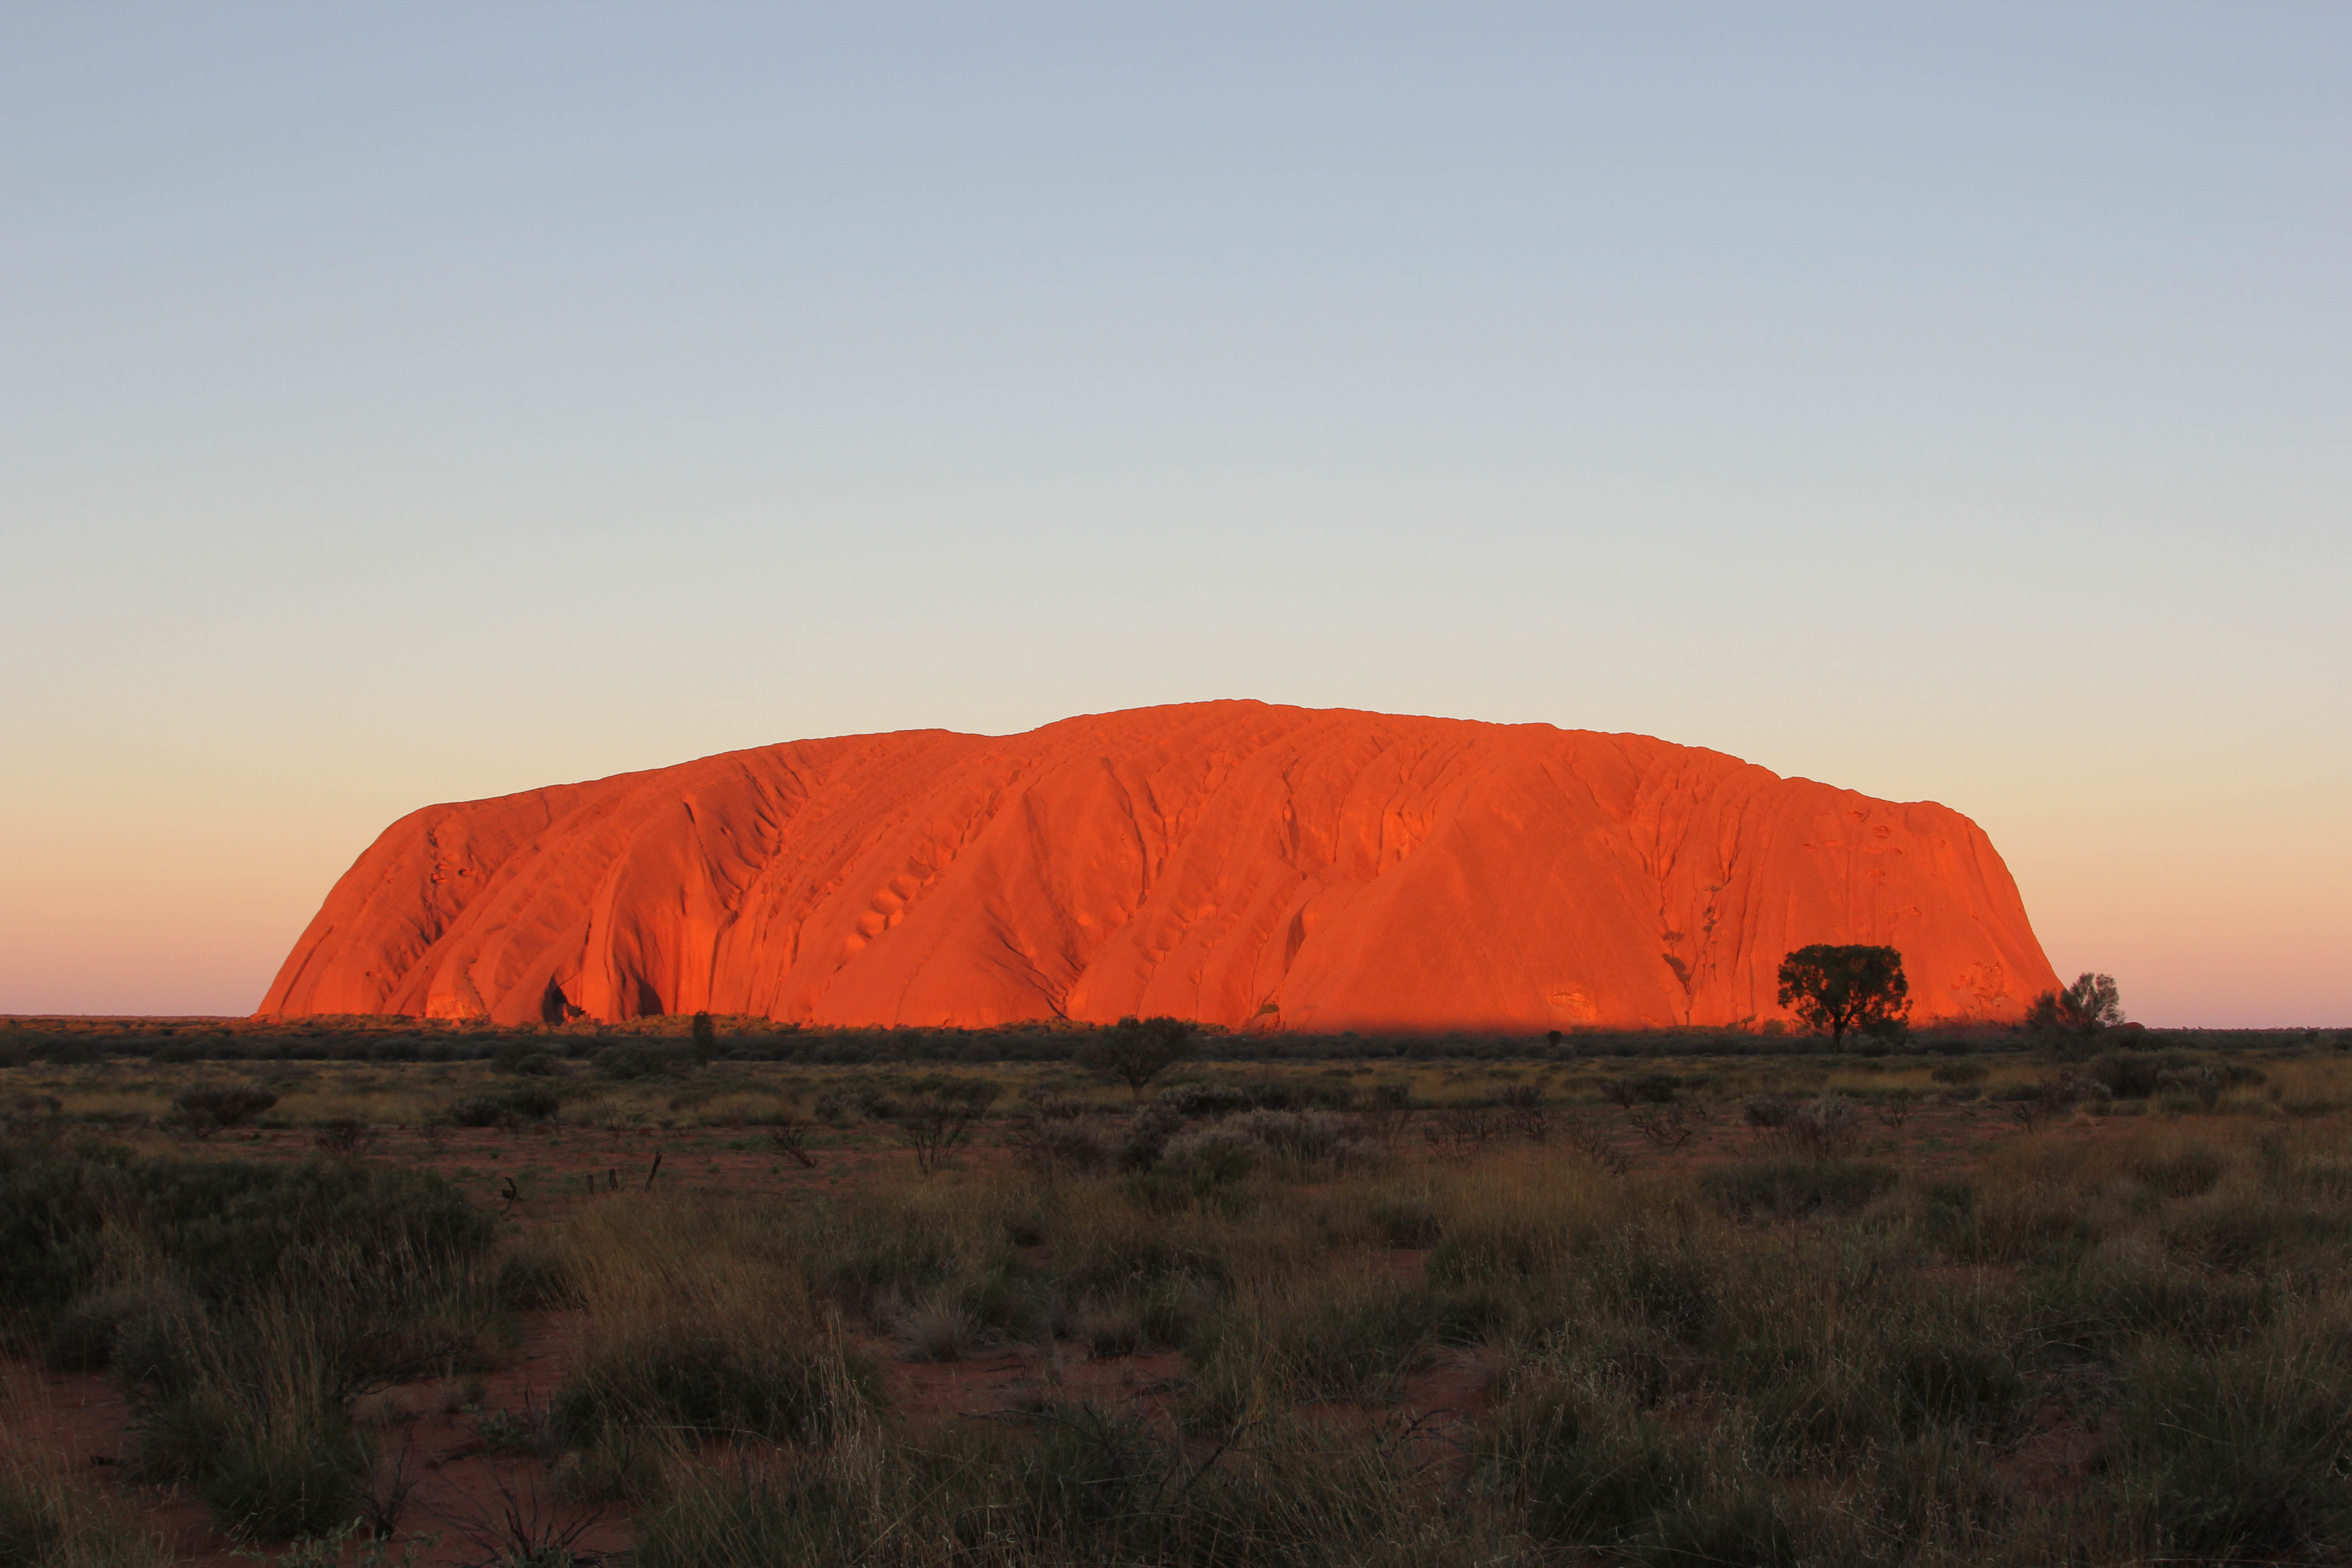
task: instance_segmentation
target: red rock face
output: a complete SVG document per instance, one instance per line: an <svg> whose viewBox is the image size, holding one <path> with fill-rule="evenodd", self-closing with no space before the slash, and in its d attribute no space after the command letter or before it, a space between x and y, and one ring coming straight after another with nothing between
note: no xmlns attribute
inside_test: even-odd
<svg viewBox="0 0 2352 1568"><path fill-rule="evenodd" d="M392 1014L520 1022L706 1010L824 1025L985 1026L1034 1018L1174 1015L1229 1026L1322 1032L1729 1024L1773 1018L1780 957L1811 942L1890 943L1905 953L1917 1020L2017 1017L2032 994L2057 984L2002 860L1973 822L1937 804L1891 804L1646 737L1225 701L1080 717L1007 738L919 731L806 742L714 756L668 768L415 812L394 824L338 882L270 987L263 1014Z"/></svg>

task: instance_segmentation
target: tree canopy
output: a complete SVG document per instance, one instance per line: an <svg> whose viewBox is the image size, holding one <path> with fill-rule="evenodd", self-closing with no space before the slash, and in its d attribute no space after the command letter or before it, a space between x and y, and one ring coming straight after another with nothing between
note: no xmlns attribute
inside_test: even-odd
<svg viewBox="0 0 2352 1568"><path fill-rule="evenodd" d="M1078 1048L1074 1058L1081 1068L1119 1079L1128 1084L1133 1096L1139 1100L1144 1087L1166 1068L1192 1055L1199 1026L1192 1020L1166 1017L1138 1018L1130 1016L1099 1031Z"/></svg>
<svg viewBox="0 0 2352 1568"><path fill-rule="evenodd" d="M2117 984L2111 975L2084 972L2069 986L2036 996L2025 1017L2029 1027L2042 1033L2070 1033L2088 1040L2125 1021Z"/></svg>
<svg viewBox="0 0 2352 1568"><path fill-rule="evenodd" d="M1857 1029L1873 1034L1896 1032L1907 1020L1911 1005L1900 952L1891 946L1814 944L1788 952L1779 970L1779 1003L1813 1030L1831 1035L1833 1048L1841 1048L1845 1034Z"/></svg>

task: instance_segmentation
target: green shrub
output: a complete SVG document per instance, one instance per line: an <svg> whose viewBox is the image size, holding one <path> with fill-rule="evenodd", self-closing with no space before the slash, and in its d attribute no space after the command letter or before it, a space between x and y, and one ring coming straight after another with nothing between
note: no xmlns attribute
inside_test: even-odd
<svg viewBox="0 0 2352 1568"><path fill-rule="evenodd" d="M451 1103L446 1111L450 1121L460 1126L478 1128L499 1126L513 1127L554 1117L561 1111L562 1098L551 1089L532 1084L488 1095L464 1098Z"/></svg>
<svg viewBox="0 0 2352 1568"><path fill-rule="evenodd" d="M2340 1238L2345 1234L2346 1215L2323 1215L2302 1205L2283 1203L2268 1194L2234 1190L2210 1194L2206 1197L2168 1208L2159 1227L2169 1249L2207 1268L2231 1272L2265 1270L2285 1254Z"/></svg>
<svg viewBox="0 0 2352 1568"><path fill-rule="evenodd" d="M63 1152L40 1144L0 1142L0 1308L32 1313L38 1324L95 1282L100 1269L101 1233L108 1211L126 1206L135 1187L125 1150L88 1147Z"/></svg>
<svg viewBox="0 0 2352 1568"><path fill-rule="evenodd" d="M1821 1331L1783 1327L1778 1331L1748 1336L1715 1359L1718 1373L1741 1394L1754 1421L1755 1441L1777 1474L1832 1466L1865 1451L1899 1431L1899 1411L1884 1368L1832 1342Z"/></svg>
<svg viewBox="0 0 2352 1568"><path fill-rule="evenodd" d="M1255 1196L1243 1182L1253 1167L1249 1153L1231 1144L1213 1143L1192 1150L1185 1159L1130 1173L1121 1179L1124 1191L1143 1211L1166 1219L1195 1209L1234 1221L1244 1217L1255 1207Z"/></svg>
<svg viewBox="0 0 2352 1568"><path fill-rule="evenodd" d="M986 1456L992 1472L982 1483L993 1497L989 1510L1015 1542L1033 1550L1064 1542L1107 1542L1140 1532L1163 1502L1164 1485L1179 1459L1137 1419L1083 1405L1060 1410L1034 1442L1017 1444Z"/></svg>
<svg viewBox="0 0 2352 1568"><path fill-rule="evenodd" d="M745 1335L676 1322L665 1332L591 1360L561 1387L551 1408L554 1432L567 1447L585 1446L614 1429L658 1428L716 1436L748 1434L775 1441L818 1442L832 1436L845 1415L845 1402L864 1403L873 1398L873 1376L861 1361L830 1358L822 1347L801 1342L751 1340Z"/></svg>
<svg viewBox="0 0 2352 1568"><path fill-rule="evenodd" d="M224 1532L247 1541L281 1541L326 1533L357 1515L360 1485L369 1472L366 1456L340 1408L316 1385L306 1386L296 1369L278 1369L281 1374L259 1384L205 1378L157 1400L139 1414L136 1473L145 1479L186 1482L203 1500Z"/></svg>
<svg viewBox="0 0 2352 1568"><path fill-rule="evenodd" d="M1433 1206L1424 1200L1383 1195L1376 1198L1370 1205L1370 1217L1387 1246L1398 1248L1425 1249L1435 1247L1443 1237L1443 1225Z"/></svg>
<svg viewBox="0 0 2352 1568"><path fill-rule="evenodd" d="M1151 1279L1139 1293L1136 1303L1139 1326L1146 1343L1166 1349L1182 1349L1193 1343L1222 1295L1220 1284L1211 1279L1189 1274L1162 1274Z"/></svg>
<svg viewBox="0 0 2352 1568"><path fill-rule="evenodd" d="M94 1292L77 1299L51 1321L41 1342L44 1359L52 1369L75 1372L94 1372L105 1369L113 1360L115 1346L124 1324L139 1318L148 1308L142 1292L119 1289Z"/></svg>
<svg viewBox="0 0 2352 1568"><path fill-rule="evenodd" d="M813 1481L797 1483L749 1472L739 1475L695 1479L642 1523L633 1561L637 1568L761 1568L788 1563L797 1568L851 1568L875 1561L874 1543L885 1528L868 1497L853 1489Z"/></svg>
<svg viewBox="0 0 2352 1568"><path fill-rule="evenodd" d="M436 1175L321 1161L297 1165L230 1161L129 1158L123 1151L88 1147L63 1152L0 1144L0 1305L29 1312L43 1331L73 1299L100 1286L104 1265L101 1237L111 1215L133 1227L163 1262L199 1295L217 1302L305 1279L330 1250L341 1262L356 1251L404 1258L420 1267L443 1269L480 1255L492 1238L493 1221Z"/></svg>
<svg viewBox="0 0 2352 1568"><path fill-rule="evenodd" d="M2117 1457L2146 1483L2153 1531L2161 1549L2183 1561L2226 1562L2305 1558L2336 1561L2352 1545L2352 1480L2346 1465L2352 1453L2352 1377L2339 1357L2314 1357L2266 1346L2217 1355L2163 1346L2146 1353L2133 1367L2118 1424Z"/></svg>
<svg viewBox="0 0 2352 1568"><path fill-rule="evenodd" d="M464 1098L451 1102L443 1111L448 1122L457 1126L478 1129L499 1127L518 1128L523 1124L523 1118L505 1105L502 1096L478 1096Z"/></svg>
<svg viewBox="0 0 2352 1568"><path fill-rule="evenodd" d="M1770 1498L1753 1486L1717 1486L1662 1511L1627 1555L1631 1562L1663 1568L1686 1568L1695 1563L1712 1568L1783 1568L1802 1560L1797 1537Z"/></svg>
<svg viewBox="0 0 2352 1568"><path fill-rule="evenodd" d="M2000 1345L1955 1334L1904 1340L1886 1354L1888 1380L1894 1393L1897 1423L1912 1437L1934 1426L1999 1427L2013 1419L2027 1393L2027 1384L2013 1358Z"/></svg>
<svg viewBox="0 0 2352 1568"><path fill-rule="evenodd" d="M358 1250L446 1267L483 1254L494 1232L493 1221L441 1176L315 1160L300 1166L219 1162L149 1163L132 1170L142 1190L139 1226L197 1291L219 1300L274 1281L290 1285L304 1279L328 1243L334 1243L340 1258Z"/></svg>
<svg viewBox="0 0 2352 1568"><path fill-rule="evenodd" d="M1599 1087L1603 1099L1622 1106L1670 1104L1675 1101L1684 1084L1682 1079L1672 1074L1661 1072L1648 1072L1604 1080Z"/></svg>
<svg viewBox="0 0 2352 1568"><path fill-rule="evenodd" d="M365 1455L341 1419L323 1412L318 1421L282 1429L275 1423L230 1434L196 1479L194 1488L223 1531L235 1538L275 1542L323 1534L353 1519L359 1511L359 1489L367 1473Z"/></svg>
<svg viewBox="0 0 2352 1568"><path fill-rule="evenodd" d="M68 1466L60 1455L16 1447L0 1431L0 1568L184 1568L185 1560L169 1548L137 1500L86 1470Z"/></svg>
<svg viewBox="0 0 2352 1568"><path fill-rule="evenodd" d="M1603 1292L1632 1317L1679 1342L1696 1342L1718 1318L1719 1287L1716 1268L1706 1260L1642 1239L1603 1255L1597 1282Z"/></svg>
<svg viewBox="0 0 2352 1568"><path fill-rule="evenodd" d="M1719 1167L1704 1173L1700 1185L1727 1212L1742 1219L1762 1216L1787 1218L1854 1214L1896 1184L1897 1173L1886 1165L1863 1162L1834 1161L1821 1163L1771 1163Z"/></svg>
<svg viewBox="0 0 2352 1568"><path fill-rule="evenodd" d="M579 1305L577 1288L567 1266L559 1258L545 1252L525 1248L509 1254L500 1266L495 1287L498 1300L510 1311L529 1311Z"/></svg>
<svg viewBox="0 0 2352 1568"><path fill-rule="evenodd" d="M527 1037L503 1041L493 1050L492 1060L495 1069L503 1073L530 1077L545 1077L557 1070L554 1058L540 1041Z"/></svg>
<svg viewBox="0 0 2352 1568"><path fill-rule="evenodd" d="M2228 1166L2221 1154L2208 1144L2197 1143L2158 1152L2143 1152L2129 1160L2126 1166L2135 1179L2166 1197L2190 1198L2203 1195L2219 1184Z"/></svg>
<svg viewBox="0 0 2352 1568"><path fill-rule="evenodd" d="M958 1431L916 1453L897 1453L856 1484L743 1474L690 1483L644 1523L634 1561L643 1568L761 1568L785 1563L818 1568L889 1562L983 1562L1001 1564L1249 1562L1274 1543L1232 1539L1198 1555L1181 1549L1182 1457L1133 1419L1082 1405L1046 1411L1033 1432Z"/></svg>
<svg viewBox="0 0 2352 1568"><path fill-rule="evenodd" d="M276 1094L247 1085L203 1087L181 1093L173 1103L182 1119L194 1125L229 1128L248 1126L278 1102Z"/></svg>
<svg viewBox="0 0 2352 1568"><path fill-rule="evenodd" d="M881 1228L852 1243L826 1271L825 1282L845 1307L871 1317L879 1300L887 1293L908 1300L929 1293L954 1276L961 1261L953 1247L944 1238L925 1228L900 1226Z"/></svg>
<svg viewBox="0 0 2352 1568"><path fill-rule="evenodd" d="M1621 1544L1653 1529L1663 1516L1693 1503L1702 1494L1712 1459L1704 1450L1653 1417L1612 1402L1577 1397L1559 1388L1547 1388L1523 1394L1499 1412L1480 1465L1488 1482L1526 1509L1530 1528L1540 1540L1579 1548Z"/></svg>
<svg viewBox="0 0 2352 1568"><path fill-rule="evenodd" d="M2269 1280L2219 1279L2160 1257L2128 1253L2049 1269L2033 1281L2030 1297L2042 1332L2053 1342L2114 1355L2148 1339L2169 1339L2202 1346L2216 1346L2240 1338L2275 1317L2281 1292Z"/></svg>
<svg viewBox="0 0 2352 1568"><path fill-rule="evenodd" d="M2183 1059L2176 1053L2155 1053L2141 1051L2107 1051L2091 1059L2082 1069L2086 1077L2103 1086L2114 1098L2124 1100L2145 1100L2154 1095L2161 1085L2164 1074L2182 1065Z"/></svg>
<svg viewBox="0 0 2352 1568"><path fill-rule="evenodd" d="M1382 1281L1332 1283L1274 1307L1247 1299L1229 1303L1201 1324L1189 1341L1195 1381L1213 1383L1221 1379L1239 1389L1260 1378L1292 1400L1366 1399L1393 1394L1402 1375L1442 1342L1465 1342L1486 1325L1490 1298L1457 1299L1447 1293Z"/></svg>
<svg viewBox="0 0 2352 1568"><path fill-rule="evenodd" d="M26 1480L21 1480L14 1472L0 1472L0 1568L43 1568L54 1549L64 1540L66 1525L49 1499Z"/></svg>
<svg viewBox="0 0 2352 1568"><path fill-rule="evenodd" d="M1870 1501L1876 1523L1905 1547L1916 1547L1937 1538L1968 1543L1999 1524L2007 1510L2007 1498L1986 1446L1968 1436L1945 1429L1929 1429L1917 1436L1882 1447L1872 1468ZM1991 1554L1979 1552L1963 1560L1985 1560Z"/></svg>
<svg viewBox="0 0 2352 1568"><path fill-rule="evenodd" d="M693 1062L689 1053L674 1048L645 1044L617 1044L600 1049L592 1059L593 1069L603 1077L618 1081L631 1081L654 1077L676 1075L686 1070Z"/></svg>

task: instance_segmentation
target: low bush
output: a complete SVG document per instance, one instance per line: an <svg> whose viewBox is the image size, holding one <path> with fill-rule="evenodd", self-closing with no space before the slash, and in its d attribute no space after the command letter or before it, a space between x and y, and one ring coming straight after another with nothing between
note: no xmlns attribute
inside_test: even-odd
<svg viewBox="0 0 2352 1568"><path fill-rule="evenodd" d="M1489 1297L1400 1284L1381 1276L1315 1279L1307 1288L1274 1296L1254 1294L1231 1300L1207 1316L1187 1342L1195 1384L1193 1408L1222 1427L1240 1419L1251 1410L1251 1389L1271 1390L1285 1401L1384 1398L1395 1394L1403 1375L1442 1347L1465 1345L1494 1325L1497 1310Z"/></svg>
<svg viewBox="0 0 2352 1568"><path fill-rule="evenodd" d="M258 1542L279 1542L326 1533L359 1516L361 1488L369 1471L367 1457L336 1407L322 1404L307 1410L273 1401L257 1409L239 1410L200 1434L207 1448L190 1478L218 1526L232 1537Z"/></svg>
<svg viewBox="0 0 2352 1568"><path fill-rule="evenodd" d="M1129 1171L1146 1171L1160 1163L1171 1140L1182 1131L1186 1125L1185 1114L1173 1103L1158 1100L1139 1110L1130 1120L1120 1141L1118 1157L1119 1168Z"/></svg>
<svg viewBox="0 0 2352 1568"><path fill-rule="evenodd" d="M1489 1068L1466 1037L1373 1109L1441 1131L1360 1162L1366 1124L1244 1086L1108 1109L1040 1094L990 1122L1022 1160L979 1160L927 1183L868 1126L789 1201L689 1185L534 1211L540 1226L493 1254L490 1222L446 1185L342 1160L268 1168L68 1145L79 1122L31 1117L0 1148L0 1306L20 1345L61 1366L108 1367L136 1403L135 1468L182 1480L246 1542L289 1530L357 1544L374 1420L385 1380L488 1365L519 1311L576 1307L578 1345L544 1434L530 1420L482 1416L482 1440L538 1458L565 1504L626 1506L643 1562L1152 1568L1468 1568L1471 1563L2334 1562L2352 1559L2351 1163L2330 1121L2137 1114L2036 1137L1935 1096L1901 1129L1909 1173L1786 1135L1822 1100L1753 1095L1769 1111L1689 1164L1633 1148L1619 1112L1590 1105L1587 1069ZM2227 1041L2201 1040L2193 1060L2116 1050L2031 1085L2031 1105L2157 1085L2191 1109L2269 1103L2230 1079ZM627 1115L831 1100L844 1115L899 1114L928 1091L914 1069L773 1082L704 1103L713 1081L604 1095ZM956 1360L1024 1341L1034 1384L972 1368L988 1420L892 1421L860 1342L913 1360ZM1703 1114L1776 1085L1916 1082L1928 1059L1766 1068L1700 1065L1629 1110ZM1083 1380L1132 1378L1136 1419L1053 1402L1070 1358L1170 1352L1186 1363L1092 1369ZM2304 1053L2272 1065L2283 1098L2341 1098L2342 1059ZM277 1086L309 1127L344 1083ZM52 1512L24 1514L40 1568L62 1568ZM508 1077L497 1092L556 1091L556 1080ZM1048 1089L1075 1079L1050 1068L1015 1078ZM17 1518L0 1472L0 1540ZM1488 1136L1447 1132L1475 1111ZM2011 1058L2001 1085L2042 1070Z"/></svg>
<svg viewBox="0 0 2352 1568"><path fill-rule="evenodd" d="M2206 1143L2190 1143L2173 1147L2142 1148L2126 1156L2125 1167L2133 1178L2167 1198L2191 1198L2204 1195L2219 1184L2227 1169L2227 1163L2218 1150Z"/></svg>
<svg viewBox="0 0 2352 1568"><path fill-rule="evenodd" d="M1738 1218L1800 1218L1825 1215L1853 1215L1896 1184L1897 1173L1889 1166L1866 1162L1831 1161L1742 1164L1707 1170L1700 1178L1702 1186L1725 1210Z"/></svg>
<svg viewBox="0 0 2352 1568"><path fill-rule="evenodd" d="M2336 1561L2352 1549L2352 1483L2346 1462L2352 1455L2352 1374L2339 1345L2316 1346L2284 1337L2217 1355L2158 1343L2137 1359L2118 1421L2117 1458L2147 1482L2147 1506L2158 1547L2177 1562Z"/></svg>
<svg viewBox="0 0 2352 1568"><path fill-rule="evenodd" d="M1476 1458L1483 1480L1523 1506L1538 1539L1569 1548L1626 1547L1701 1500L1717 1460L1700 1443L1677 1434L1655 1417L1631 1407L1624 1402L1546 1382L1521 1389L1499 1410Z"/></svg>
<svg viewBox="0 0 2352 1568"><path fill-rule="evenodd" d="M1604 1080L1599 1088L1602 1098L1620 1106L1670 1104L1676 1100L1684 1085L1682 1079L1672 1074L1651 1072Z"/></svg>
<svg viewBox="0 0 2352 1568"><path fill-rule="evenodd" d="M1033 1092L1015 1109L1008 1121L1007 1142L1032 1171L1046 1175L1066 1172L1088 1175L1108 1169L1118 1154L1118 1142L1112 1131L1080 1102L1066 1098Z"/></svg>
<svg viewBox="0 0 2352 1568"><path fill-rule="evenodd" d="M832 1335L781 1334L772 1320L717 1311L638 1316L614 1334L592 1342L551 1405L554 1432L568 1447L590 1444L612 1430L652 1428L718 1436L743 1433L773 1441L821 1442L834 1436L847 1415L873 1400L873 1373Z"/></svg>
<svg viewBox="0 0 2352 1568"><path fill-rule="evenodd" d="M112 1363L116 1343L126 1324L135 1323L152 1310L147 1294L137 1289L113 1289L96 1291L76 1299L50 1321L41 1342L44 1359L52 1369L75 1372L100 1372Z"/></svg>
<svg viewBox="0 0 2352 1568"><path fill-rule="evenodd" d="M493 1050L492 1060L495 1069L503 1073L530 1077L544 1077L560 1071L556 1058L541 1041L528 1037L503 1041Z"/></svg>
<svg viewBox="0 0 2352 1568"><path fill-rule="evenodd" d="M1902 1337L1885 1354L1885 1377L1892 1391L1895 1422L1906 1436L1915 1438L1934 1428L1962 1428L1999 1434L2013 1420L2027 1393L2027 1383L2013 1356L2005 1347L1982 1337L1956 1332Z"/></svg>
<svg viewBox="0 0 2352 1568"><path fill-rule="evenodd" d="M278 1095L248 1085L199 1087L178 1095L173 1101L175 1110L184 1122L196 1128L238 1128L251 1125L262 1113L278 1105Z"/></svg>
<svg viewBox="0 0 2352 1568"><path fill-rule="evenodd" d="M608 1046L595 1052L591 1064L594 1070L604 1078L619 1081L632 1081L656 1077L674 1076L690 1069L695 1064L690 1050L655 1044L625 1043Z"/></svg>
<svg viewBox="0 0 2352 1568"><path fill-rule="evenodd" d="M515 1127L556 1117L562 1110L562 1098L551 1089L531 1085L487 1095L468 1097L454 1101L446 1109L448 1120L457 1125L474 1128Z"/></svg>
<svg viewBox="0 0 2352 1568"><path fill-rule="evenodd" d="M119 1150L88 1147L68 1150L0 1144L0 1306L30 1312L43 1331L69 1301L106 1284L104 1234L113 1215L128 1221L161 1263L206 1300L224 1303L263 1289L313 1288L315 1265L341 1268L358 1249L440 1270L476 1258L488 1246L493 1223L446 1182L431 1174L320 1161L297 1165L234 1161L137 1160Z"/></svg>
<svg viewBox="0 0 2352 1568"><path fill-rule="evenodd" d="M2164 1072L2177 1070L2187 1063L2179 1052L2110 1051L2096 1055L2081 1068L2084 1076L2103 1086L2112 1097L2121 1100L2145 1100L2158 1092Z"/></svg>
<svg viewBox="0 0 2352 1568"><path fill-rule="evenodd" d="M922 1080L892 1105L888 1114L899 1135L914 1153L919 1169L927 1176L935 1173L955 1152L968 1143L992 1105L1001 1095L1001 1086L987 1079L935 1077Z"/></svg>
<svg viewBox="0 0 2352 1568"><path fill-rule="evenodd" d="M1208 1120L1253 1111L1348 1110L1355 1106L1359 1094L1352 1084L1312 1079L1266 1079L1251 1081L1195 1082L1170 1087L1154 1099L1153 1104L1168 1108L1185 1120Z"/></svg>
<svg viewBox="0 0 2352 1568"><path fill-rule="evenodd" d="M1434 1205L1424 1198L1381 1194L1370 1204L1370 1217L1387 1246L1399 1248L1428 1248L1436 1246L1444 1235L1444 1224Z"/></svg>
<svg viewBox="0 0 2352 1568"><path fill-rule="evenodd" d="M656 1427L714 1436L747 1434L774 1441L819 1442L835 1435L846 1406L871 1399L872 1374L855 1360L821 1347L780 1343L727 1327L676 1322L662 1335L593 1354L565 1382L553 1402L554 1428L564 1442L574 1447L595 1440L609 1428Z"/></svg>
<svg viewBox="0 0 2352 1568"><path fill-rule="evenodd" d="M1768 1136L1780 1148L1815 1161L1838 1161L1851 1154L1859 1145L1865 1131L1861 1106L1843 1095L1825 1094L1806 1104L1791 1107Z"/></svg>
<svg viewBox="0 0 2352 1568"><path fill-rule="evenodd" d="M1260 1165L1286 1164L1330 1168L1360 1168L1377 1163L1384 1153L1377 1142L1360 1135L1352 1122L1330 1113L1255 1110L1234 1114L1171 1137L1164 1146L1160 1159L1171 1166L1218 1168L1223 1180Z"/></svg>
<svg viewBox="0 0 2352 1568"><path fill-rule="evenodd" d="M154 1527L141 1500L127 1496L84 1467L69 1467L62 1455L41 1450L27 1440L37 1427L15 1409L0 1410L0 1568L179 1568L184 1562Z"/></svg>
<svg viewBox="0 0 2352 1568"><path fill-rule="evenodd" d="M577 1286L568 1264L561 1258L535 1248L522 1248L509 1254L499 1266L495 1287L498 1300L509 1310L529 1311L579 1305Z"/></svg>

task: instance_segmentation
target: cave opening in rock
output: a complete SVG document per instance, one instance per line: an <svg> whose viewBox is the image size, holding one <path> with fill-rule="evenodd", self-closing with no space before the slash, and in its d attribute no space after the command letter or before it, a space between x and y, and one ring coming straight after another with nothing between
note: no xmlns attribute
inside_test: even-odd
<svg viewBox="0 0 2352 1568"><path fill-rule="evenodd" d="M559 983L551 980L542 997L541 1011L542 1023L559 1025L584 1016L584 1010L572 1003Z"/></svg>

